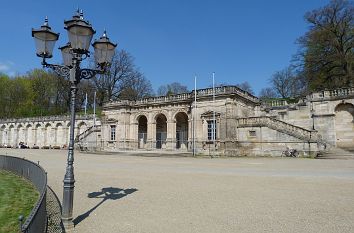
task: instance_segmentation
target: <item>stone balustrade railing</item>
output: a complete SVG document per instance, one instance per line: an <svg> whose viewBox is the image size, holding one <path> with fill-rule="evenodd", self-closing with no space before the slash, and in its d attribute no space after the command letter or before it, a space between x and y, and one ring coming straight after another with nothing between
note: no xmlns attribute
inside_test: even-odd
<svg viewBox="0 0 354 233"><path fill-rule="evenodd" d="M288 104L286 100L282 99L273 99L271 100L267 100L263 102L263 106L264 105L268 107L277 107L288 106Z"/></svg>
<svg viewBox="0 0 354 233"><path fill-rule="evenodd" d="M325 99L342 98L340 97L345 98L350 96L354 96L354 87L346 87L348 88L343 88L331 90L325 90L317 92L312 93L305 98L300 98L298 102L299 103L295 103L292 105L301 105L305 103L307 102L305 101L321 100ZM270 100L266 100L262 101L262 105L266 107L280 107L289 106L290 104L284 99L272 99Z"/></svg>
<svg viewBox="0 0 354 233"><path fill-rule="evenodd" d="M313 141L313 142L317 141L318 137L317 131L313 131L297 126L266 116L262 116L260 117L239 118L238 117L237 122L238 127L267 127L275 130L295 137L302 140L309 141Z"/></svg>
<svg viewBox="0 0 354 233"><path fill-rule="evenodd" d="M110 102L105 104L106 107L112 106L123 105L137 105L152 104L170 102L174 101L193 100L195 91L188 93L184 93L175 95L163 96L144 98L140 100L134 101L121 100L117 101ZM236 86L222 86L218 87L215 87L215 95L232 94L236 94L246 99L255 103L259 102L258 98L245 91L241 89ZM214 93L214 88L207 88L205 89L201 89L197 90L197 98L208 96L212 96Z"/></svg>
<svg viewBox="0 0 354 233"><path fill-rule="evenodd" d="M16 118L0 119L0 123L12 123L31 122L39 122L58 121L68 121L70 120L70 116L68 115L58 115L56 116L45 116L39 117L21 118ZM94 119L94 115L92 114L88 115L78 115L76 116L76 120L87 120Z"/></svg>
<svg viewBox="0 0 354 233"><path fill-rule="evenodd" d="M310 97L310 99L319 99L334 98L350 96L354 96L354 87L346 87L344 88L337 89L331 90L324 90L319 92L313 93Z"/></svg>

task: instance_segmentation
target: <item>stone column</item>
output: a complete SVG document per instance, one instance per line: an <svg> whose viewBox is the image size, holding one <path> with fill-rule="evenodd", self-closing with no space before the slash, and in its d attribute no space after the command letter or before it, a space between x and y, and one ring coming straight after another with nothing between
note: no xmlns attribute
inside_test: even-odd
<svg viewBox="0 0 354 233"><path fill-rule="evenodd" d="M69 141L68 136L69 127L65 126L67 127L63 127L63 134L62 132L63 135L62 136L64 140L63 141L66 146L68 145L68 139Z"/></svg>
<svg viewBox="0 0 354 233"><path fill-rule="evenodd" d="M3 144L8 144L8 139L9 133L7 129L5 129L3 135Z"/></svg>
<svg viewBox="0 0 354 233"><path fill-rule="evenodd" d="M172 150L176 149L176 121L174 120L168 120L167 123L167 134L166 145L166 149L168 149Z"/></svg>
<svg viewBox="0 0 354 233"><path fill-rule="evenodd" d="M3 145L3 135L4 131L1 127L0 129L0 145Z"/></svg>
<svg viewBox="0 0 354 233"><path fill-rule="evenodd" d="M38 133L36 128L32 128L33 142L33 147L35 143L37 146L37 140L38 136L37 135Z"/></svg>
<svg viewBox="0 0 354 233"><path fill-rule="evenodd" d="M147 143L146 148L156 148L156 122L154 118L153 117L153 113L151 111L148 113L147 120Z"/></svg>
<svg viewBox="0 0 354 233"><path fill-rule="evenodd" d="M53 127L54 134L53 132L54 136L54 145L57 146L58 144L58 134L57 136L58 132L58 128L57 125L54 129Z"/></svg>
<svg viewBox="0 0 354 233"><path fill-rule="evenodd" d="M33 127L31 126L32 127L28 127L27 130L27 138L26 142L27 146L32 146L33 142Z"/></svg>
<svg viewBox="0 0 354 233"><path fill-rule="evenodd" d="M12 140L14 139L12 139L14 132L13 133L14 129L15 128L9 128L7 136L8 141L7 144L11 146L12 146Z"/></svg>
<svg viewBox="0 0 354 233"><path fill-rule="evenodd" d="M194 149L193 148L193 136L194 138L193 131L193 119L189 119L188 122L188 145L187 149L190 150ZM195 130L195 136L197 135Z"/></svg>
<svg viewBox="0 0 354 233"><path fill-rule="evenodd" d="M18 128L14 128L14 138L13 145L17 147L19 142L18 143L19 137L19 129Z"/></svg>
<svg viewBox="0 0 354 233"><path fill-rule="evenodd" d="M147 131L147 145L148 143L147 147L150 148L156 148L156 122L148 122Z"/></svg>
<svg viewBox="0 0 354 233"><path fill-rule="evenodd" d="M134 122L129 126L133 129L130 132L130 137L132 140L132 145L131 147L135 149L138 149L139 148L138 135L138 123L136 122Z"/></svg>
<svg viewBox="0 0 354 233"><path fill-rule="evenodd" d="M24 132L23 131L24 135L24 143L27 144L28 144L28 133L29 131L27 127L23 130Z"/></svg>

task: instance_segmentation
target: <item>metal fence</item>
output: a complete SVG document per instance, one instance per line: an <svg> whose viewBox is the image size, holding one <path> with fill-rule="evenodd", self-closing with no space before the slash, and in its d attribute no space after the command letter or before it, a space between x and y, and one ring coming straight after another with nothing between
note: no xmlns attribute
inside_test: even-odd
<svg viewBox="0 0 354 233"><path fill-rule="evenodd" d="M176 149L188 149L188 131L176 131Z"/></svg>
<svg viewBox="0 0 354 233"><path fill-rule="evenodd" d="M47 180L47 175L43 168L37 164L25 159L10 156L0 155L0 169L7 170L27 179L35 186L39 193L40 197L34 207L25 221L21 226L21 232L32 233L36 233L45 232L47 223L46 204Z"/></svg>
<svg viewBox="0 0 354 233"><path fill-rule="evenodd" d="M164 147L166 147L167 132L157 132L156 135L156 148L159 149L164 149Z"/></svg>

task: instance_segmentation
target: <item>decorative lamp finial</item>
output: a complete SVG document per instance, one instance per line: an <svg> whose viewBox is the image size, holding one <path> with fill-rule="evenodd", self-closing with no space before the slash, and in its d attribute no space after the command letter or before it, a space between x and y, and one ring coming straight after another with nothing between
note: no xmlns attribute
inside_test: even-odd
<svg viewBox="0 0 354 233"><path fill-rule="evenodd" d="M83 10L81 8L80 13L80 19L84 19L83 14Z"/></svg>
<svg viewBox="0 0 354 233"><path fill-rule="evenodd" d="M45 19L44 26L48 26L48 16L46 16Z"/></svg>

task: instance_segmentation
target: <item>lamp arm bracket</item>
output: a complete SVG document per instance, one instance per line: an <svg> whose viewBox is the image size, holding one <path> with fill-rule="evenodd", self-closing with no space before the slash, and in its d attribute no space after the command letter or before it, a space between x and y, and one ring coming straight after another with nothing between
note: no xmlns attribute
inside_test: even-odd
<svg viewBox="0 0 354 233"><path fill-rule="evenodd" d="M43 67L49 68L53 70L58 76L65 77L65 78L70 76L70 67L62 65L50 64L45 62L45 61L43 62L42 63Z"/></svg>
<svg viewBox="0 0 354 233"><path fill-rule="evenodd" d="M94 77L95 77L96 74L103 74L104 72L104 70L100 70L88 69L81 69L80 72L80 76L79 74L80 80L83 79L90 79Z"/></svg>

